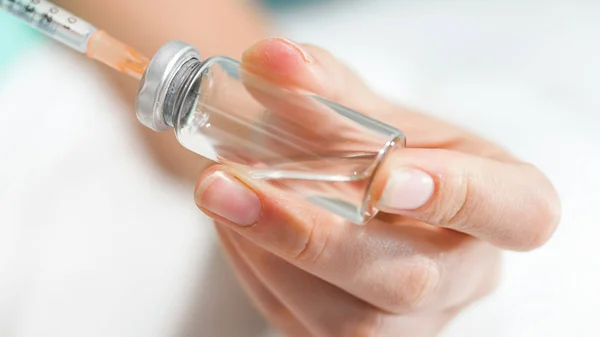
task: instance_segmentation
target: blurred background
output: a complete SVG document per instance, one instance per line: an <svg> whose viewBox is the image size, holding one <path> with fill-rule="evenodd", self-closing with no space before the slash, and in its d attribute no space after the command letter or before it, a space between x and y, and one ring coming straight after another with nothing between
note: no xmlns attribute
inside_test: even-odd
<svg viewBox="0 0 600 337"><path fill-rule="evenodd" d="M0 15L0 262L0 337L48 336L262 336L268 329L239 289L219 251L208 221L196 210L191 200L190 187L166 176L154 168L140 140L120 118L128 108L112 90L112 84L90 62L33 33L4 15ZM273 34L322 46L353 67L373 88L392 100L461 125L494 140L543 169L559 190L563 203L563 221L551 243L529 254L507 253L502 285L494 295L472 306L450 325L443 336L599 336L600 331L595 314L600 304L599 224L597 220L600 180L600 96L597 92L600 75L600 1L572 0L443 1L377 0L268 0L263 4L275 27Z"/></svg>

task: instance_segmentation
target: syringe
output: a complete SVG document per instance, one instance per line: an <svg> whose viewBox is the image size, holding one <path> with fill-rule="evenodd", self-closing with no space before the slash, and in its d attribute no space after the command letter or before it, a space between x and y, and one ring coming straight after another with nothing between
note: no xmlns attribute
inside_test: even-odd
<svg viewBox="0 0 600 337"><path fill-rule="evenodd" d="M35 29L73 49L105 64L121 72L126 73L140 80L148 64L149 60L129 46L126 45L69 12L45 0L0 0L0 8L25 22Z"/></svg>

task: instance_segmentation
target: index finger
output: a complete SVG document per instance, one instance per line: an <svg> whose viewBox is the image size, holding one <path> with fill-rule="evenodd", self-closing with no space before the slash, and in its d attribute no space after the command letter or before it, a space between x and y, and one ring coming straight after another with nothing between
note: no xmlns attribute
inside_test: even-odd
<svg viewBox="0 0 600 337"><path fill-rule="evenodd" d="M375 115L372 111L380 108L382 103L350 70L327 53L318 48L308 46L302 47L285 39L278 38L261 41L249 48L243 55L241 76L246 89L252 96L266 108L260 121L255 121L270 133L264 133L261 141L270 143L282 143L279 147L287 147L286 151L292 155L297 151L300 156L303 152L324 153L334 151L358 151L365 150L370 146L363 146L365 142L364 128L348 117L344 110L351 114L355 113L349 110L361 107L364 114Z"/></svg>

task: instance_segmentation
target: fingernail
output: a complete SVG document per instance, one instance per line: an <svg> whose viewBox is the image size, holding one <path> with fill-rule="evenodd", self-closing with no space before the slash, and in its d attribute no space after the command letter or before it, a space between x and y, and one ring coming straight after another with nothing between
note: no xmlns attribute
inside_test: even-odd
<svg viewBox="0 0 600 337"><path fill-rule="evenodd" d="M272 38L257 43L246 50L242 56L242 63L246 66L257 67L261 68L266 67L271 71L278 71L285 72L289 71L290 67L293 69L299 66L305 66L313 63L314 58L298 44L284 38Z"/></svg>
<svg viewBox="0 0 600 337"><path fill-rule="evenodd" d="M199 207L207 211L241 226L248 226L257 222L260 216L262 207L260 198L252 190L235 178L222 172L217 172L207 178L200 185L195 193L196 202Z"/></svg>
<svg viewBox="0 0 600 337"><path fill-rule="evenodd" d="M297 53L301 55L304 62L308 63L312 63L314 60L314 58L298 44L286 38L276 38L275 41L279 41L283 43Z"/></svg>
<svg viewBox="0 0 600 337"><path fill-rule="evenodd" d="M383 209L394 210L415 210L425 205L433 195L435 184L433 178L428 174L420 170L412 168L402 168L392 172L383 191L382 195L379 202L379 206Z"/></svg>

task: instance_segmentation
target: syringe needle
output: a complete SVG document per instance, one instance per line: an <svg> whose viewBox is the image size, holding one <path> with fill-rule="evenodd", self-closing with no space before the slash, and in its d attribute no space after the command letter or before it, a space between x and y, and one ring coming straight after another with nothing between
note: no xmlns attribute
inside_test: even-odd
<svg viewBox="0 0 600 337"><path fill-rule="evenodd" d="M46 0L0 0L0 8L13 15L35 29L71 48L115 69L138 79L141 78L149 61L146 57L137 52L132 48L111 37L106 33L99 30L94 26Z"/></svg>

